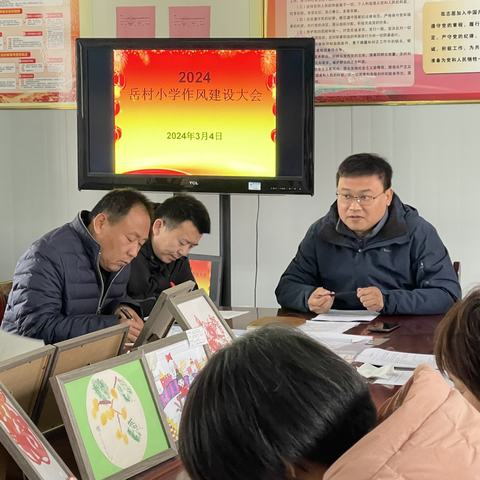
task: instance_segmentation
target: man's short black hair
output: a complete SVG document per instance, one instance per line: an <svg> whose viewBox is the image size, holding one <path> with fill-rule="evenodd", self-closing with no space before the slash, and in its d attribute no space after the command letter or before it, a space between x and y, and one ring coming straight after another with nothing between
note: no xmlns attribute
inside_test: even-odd
<svg viewBox="0 0 480 480"><path fill-rule="evenodd" d="M267 480L291 478L287 473L288 465L301 466L303 460L329 466L375 426L376 420L376 408L372 401L367 385L354 368L328 349L298 330L276 326L268 326L244 336L215 354L192 383L182 415L179 434L179 453L191 480Z"/></svg>
<svg viewBox="0 0 480 480"><path fill-rule="evenodd" d="M393 173L390 164L384 159L376 154L368 153L361 153L349 156L342 162L338 168L336 176L336 184L338 184L340 177L355 177L377 175L383 183L384 190L391 188L391 182Z"/></svg>
<svg viewBox="0 0 480 480"><path fill-rule="evenodd" d="M110 223L116 223L129 213L132 207L139 205L144 207L151 219L153 212L153 205L145 195L135 189L129 188L121 188L112 190L103 197L100 200L93 208L90 214L92 219L100 213L105 213Z"/></svg>
<svg viewBox="0 0 480 480"><path fill-rule="evenodd" d="M155 219L161 218L165 221L168 228L172 229L177 227L182 223L186 221L191 221L201 235L210 233L210 218L207 210L203 203L192 196L187 194L177 194L165 200L163 203L156 205L154 216Z"/></svg>

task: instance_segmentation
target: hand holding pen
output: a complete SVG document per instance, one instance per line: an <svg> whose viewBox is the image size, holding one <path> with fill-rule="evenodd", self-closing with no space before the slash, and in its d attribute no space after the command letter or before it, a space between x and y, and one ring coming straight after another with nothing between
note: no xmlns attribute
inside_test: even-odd
<svg viewBox="0 0 480 480"><path fill-rule="evenodd" d="M322 287L319 287L313 291L308 300L308 306L309 310L315 313L319 314L328 312L332 306L334 301L335 293L331 291L327 290Z"/></svg>
<svg viewBox="0 0 480 480"><path fill-rule="evenodd" d="M128 338L129 342L135 342L141 331L144 325L143 321L133 309L125 305L121 305L116 311L120 323L125 323L129 325Z"/></svg>

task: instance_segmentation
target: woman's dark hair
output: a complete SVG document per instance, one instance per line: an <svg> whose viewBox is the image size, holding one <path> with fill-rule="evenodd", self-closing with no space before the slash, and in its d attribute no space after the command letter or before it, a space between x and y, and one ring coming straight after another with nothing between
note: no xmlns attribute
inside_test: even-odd
<svg viewBox="0 0 480 480"><path fill-rule="evenodd" d="M379 156L371 153L362 153L349 156L342 162L338 168L336 176L336 184L338 184L340 177L351 177L370 176L375 175L379 177L383 184L384 190L391 188L391 183L393 172L391 166L386 160Z"/></svg>
<svg viewBox="0 0 480 480"><path fill-rule="evenodd" d="M355 369L331 351L298 330L276 326L269 326L246 335L214 355L192 383L182 415L179 436L179 453L191 480L279 480L288 478L287 465L301 465L306 460L329 466L362 437L374 427L376 420L376 409L372 401L366 384Z"/></svg>
<svg viewBox="0 0 480 480"><path fill-rule="evenodd" d="M449 310L439 324L435 332L434 351L438 367L444 373L451 374L458 378L470 391L476 397L480 400L480 288L476 288L461 300L455 303Z"/></svg>

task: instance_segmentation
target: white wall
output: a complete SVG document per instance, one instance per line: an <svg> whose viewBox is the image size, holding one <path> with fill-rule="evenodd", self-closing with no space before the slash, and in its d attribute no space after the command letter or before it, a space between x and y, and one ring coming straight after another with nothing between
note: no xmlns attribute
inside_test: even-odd
<svg viewBox="0 0 480 480"><path fill-rule="evenodd" d="M335 195L335 171L341 160L351 153L369 151L385 155L394 168L394 188L404 201L417 207L422 215L435 225L454 259L462 261L462 284L464 291L480 280L477 240L480 235L479 189L480 167L480 136L477 131L480 118L480 105L440 105L321 107L315 108L315 195L311 197L269 196L260 197L259 248L257 306L275 306L274 290L279 277L294 254L298 244L310 224L326 212ZM47 231L70 220L79 209L90 209L105 192L78 191L76 173L76 111L0 110L0 221L0 280L11 278L16 261L31 242ZM234 195L232 201L232 304L237 305L253 305L254 294L256 196ZM218 197L214 195L198 195L210 211L213 222L212 235L207 234L195 253L218 254ZM161 201L167 194L150 194L153 200Z"/></svg>

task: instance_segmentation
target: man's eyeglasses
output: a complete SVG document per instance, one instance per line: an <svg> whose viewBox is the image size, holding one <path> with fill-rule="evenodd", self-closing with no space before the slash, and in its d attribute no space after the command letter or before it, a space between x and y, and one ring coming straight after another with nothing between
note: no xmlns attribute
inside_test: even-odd
<svg viewBox="0 0 480 480"><path fill-rule="evenodd" d="M337 201L342 204L351 204L354 200L360 205L364 206L369 205L377 198L384 194L386 192L384 191L379 194L375 196L369 195L361 195L357 196L349 194L336 193Z"/></svg>

